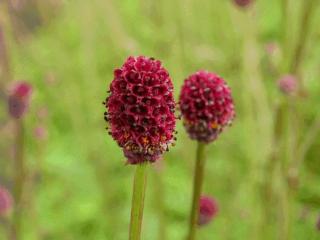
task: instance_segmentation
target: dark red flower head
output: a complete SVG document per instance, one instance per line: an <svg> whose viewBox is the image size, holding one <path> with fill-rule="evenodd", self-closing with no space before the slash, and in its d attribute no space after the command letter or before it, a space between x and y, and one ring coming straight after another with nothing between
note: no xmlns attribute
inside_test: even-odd
<svg viewBox="0 0 320 240"><path fill-rule="evenodd" d="M10 193L9 193L7 189L1 186L0 187L0 217L5 215L11 210L12 206L12 197Z"/></svg>
<svg viewBox="0 0 320 240"><path fill-rule="evenodd" d="M138 164L146 161L150 162L154 162L159 159L164 151L167 150L168 146L174 139L175 120L174 110L175 112L175 102L173 96L173 85L167 70L163 67L160 61L142 56L137 57L129 57L120 69L114 70L114 79L110 86L110 94L105 103L107 110L105 114L105 119L109 122L111 135L123 149L124 153L130 164Z"/></svg>
<svg viewBox="0 0 320 240"><path fill-rule="evenodd" d="M201 196L199 204L199 208L198 225L201 226L205 225L211 222L211 220L215 217L218 212L218 206L217 202L213 198L206 196Z"/></svg>
<svg viewBox="0 0 320 240"><path fill-rule="evenodd" d="M297 80L295 76L291 75L286 75L282 77L281 77L278 82L278 86L281 92L287 95L292 95L296 93L298 85L297 84Z"/></svg>
<svg viewBox="0 0 320 240"><path fill-rule="evenodd" d="M32 92L32 88L30 84L26 82L15 82L13 86L9 95L8 100L8 110L11 117L16 118L20 118L24 115L28 108L30 97Z"/></svg>
<svg viewBox="0 0 320 240"><path fill-rule="evenodd" d="M254 0L233 0L236 5L240 7L246 7L250 5L253 1Z"/></svg>
<svg viewBox="0 0 320 240"><path fill-rule="evenodd" d="M235 116L234 106L230 89L226 84L223 79L213 73L205 71L198 71L186 79L182 87L180 98L180 107L185 127L191 138L203 142L208 143L216 139L217 137L226 126L230 124Z"/></svg>

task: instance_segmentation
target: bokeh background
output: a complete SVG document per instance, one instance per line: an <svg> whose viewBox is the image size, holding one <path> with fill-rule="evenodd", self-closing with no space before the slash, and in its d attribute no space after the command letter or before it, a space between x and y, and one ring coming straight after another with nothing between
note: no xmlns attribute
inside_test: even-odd
<svg viewBox="0 0 320 240"><path fill-rule="evenodd" d="M209 146L205 174L204 193L213 197L219 202L219 213L211 224L200 229L198 239L204 240L221 239L320 239L316 224L320 211L320 44L320 4L318 0L259 0L245 8L238 7L232 0L45 0L0 0L0 70L1 83L0 124L0 184L13 192L15 187L14 151L17 146L16 121L8 115L6 98L10 84L17 80L25 80L32 84L33 90L29 110L23 119L24 131L24 154L25 168L22 201L12 209L21 213L21 239L58 239L65 240L98 239L127 240L134 166L127 166L121 150L106 132L103 116L105 110L103 104L115 68L120 66L129 55L145 55L160 59L168 70L174 82L176 100L184 79L196 70L205 69L218 73L226 80L233 91L237 114L234 124L223 133L217 141ZM189 139L180 120L177 125L178 140L160 163L150 167L143 227L143 240L176 240L185 238L187 231L196 143ZM277 81L286 74L293 74L299 81L299 92L293 96L286 96L279 91ZM9 239L10 226L15 224L15 217L7 216L0 226L0 239ZM278 109L284 109L280 118Z"/></svg>

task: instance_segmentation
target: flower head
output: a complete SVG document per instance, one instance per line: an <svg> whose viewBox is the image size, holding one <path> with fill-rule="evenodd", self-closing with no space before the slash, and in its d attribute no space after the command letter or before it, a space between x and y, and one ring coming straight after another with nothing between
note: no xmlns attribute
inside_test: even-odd
<svg viewBox="0 0 320 240"><path fill-rule="evenodd" d="M12 88L8 98L8 109L10 116L17 119L22 117L24 115L28 108L30 97L32 92L32 88L30 84L26 82L16 82Z"/></svg>
<svg viewBox="0 0 320 240"><path fill-rule="evenodd" d="M199 206L199 210L198 225L201 226L205 225L211 222L211 220L215 217L218 212L218 205L215 199L212 198L207 196L201 196Z"/></svg>
<svg viewBox="0 0 320 240"><path fill-rule="evenodd" d="M225 127L230 124L235 116L234 106L230 88L226 84L223 79L216 75L216 74L205 71L199 71L187 78L183 84L180 96L180 107L185 127L191 138L192 139L207 143L215 140Z"/></svg>
<svg viewBox="0 0 320 240"><path fill-rule="evenodd" d="M233 0L233 1L237 6L242 7L246 7L250 5L253 1L254 0Z"/></svg>
<svg viewBox="0 0 320 240"><path fill-rule="evenodd" d="M130 164L136 164L144 162L154 162L159 159L164 151L168 149L168 145L174 140L175 118L174 114L175 108L175 104L173 96L173 85L167 70L163 67L160 61L142 56L137 57L129 57L120 69L114 70L114 78L110 86L110 94L105 103L107 110L105 114L105 118L109 123L110 127L109 132L113 138L123 149L124 154Z"/></svg>
<svg viewBox="0 0 320 240"><path fill-rule="evenodd" d="M11 195L7 189L1 186L0 187L0 217L6 215L11 210L12 206L12 201L13 203L12 197Z"/></svg>
<svg viewBox="0 0 320 240"><path fill-rule="evenodd" d="M282 77L278 80L278 86L281 92L287 95L292 95L296 93L297 89L297 80L295 76L291 75L286 75Z"/></svg>

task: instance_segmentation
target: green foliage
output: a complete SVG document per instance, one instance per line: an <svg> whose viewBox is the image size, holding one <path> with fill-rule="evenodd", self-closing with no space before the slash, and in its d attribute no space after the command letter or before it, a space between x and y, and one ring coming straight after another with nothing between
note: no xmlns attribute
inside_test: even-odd
<svg viewBox="0 0 320 240"><path fill-rule="evenodd" d="M268 219L270 226L264 228L265 208L277 213L277 202L267 202L261 190L266 182L273 182L277 192L280 185L276 177L265 178L265 168L273 148L272 142L274 106L284 99L277 89L276 80L285 71L273 72L269 67L283 68L265 50L266 44L273 42L281 46L283 30L281 26L281 6L277 0L259 1L252 9L241 10L232 5L231 1L203 0L196 1L168 0L113 1L109 0L74 1L64 3L56 16L19 44L12 40L9 45L14 79L26 79L34 85L34 93L30 110L26 119L27 133L27 152L28 170L37 172L37 177L30 191L31 196L24 214L24 239L70 239L127 239L130 212L133 171L132 166L126 166L121 150L106 132L103 117L104 108L101 102L105 100L115 67L119 67L128 55L146 55L161 59L169 71L174 82L176 98L185 77L197 69L205 69L216 72L225 78L233 90L236 105L237 115L234 125L226 130L216 143L209 146L204 192L213 196L219 201L220 212L212 224L200 230L198 239L262 239L261 234L265 234L266 239L275 239L279 222ZM188 139L181 122L178 122L178 141L164 157L163 166L153 167L150 172L146 200L142 239L182 239L186 236L190 206L195 149L195 143ZM293 239L315 239L319 236L314 227L316 214L320 207L319 145L318 141L311 145L300 171L300 184L294 199L291 215L293 223ZM319 116L319 78L320 32L315 25L320 19L319 9L317 9L312 22L312 30L307 43L306 54L300 73L309 94L296 105L300 115L299 130L299 140L303 140L315 118ZM300 19L301 1L291 1L288 48L293 52L299 30L295 23ZM42 106L49 110L45 122L49 135L47 140L41 142L33 137L33 130L40 122L37 113ZM300 216L305 207L309 209L305 217Z"/></svg>

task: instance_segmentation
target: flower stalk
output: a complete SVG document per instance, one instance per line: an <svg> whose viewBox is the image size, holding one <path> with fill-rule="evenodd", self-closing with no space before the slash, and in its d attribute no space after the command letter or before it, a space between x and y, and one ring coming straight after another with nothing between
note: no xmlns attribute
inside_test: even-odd
<svg viewBox="0 0 320 240"><path fill-rule="evenodd" d="M17 239L20 239L21 235L21 223L22 219L21 218L22 214L23 194L26 171L25 169L24 152L24 125L22 119L15 119L16 127L16 135L15 152L14 167L15 171L14 182L14 190L15 208L13 218L13 222L11 234Z"/></svg>
<svg viewBox="0 0 320 240"><path fill-rule="evenodd" d="M104 117L108 124L107 131L118 144L122 148L128 164L137 165L134 179L132 203L130 227L129 232L129 240L140 240L143 213L145 192L147 177L147 164L156 162L162 158L163 153L169 150L169 146L174 144L175 139L175 128L176 118L174 114L175 110L175 103L173 95L173 84L168 72L159 60L143 56L134 57L130 56L121 67L114 70L114 78L110 85L107 98L103 103L106 107L106 111Z"/></svg>
<svg viewBox="0 0 320 240"><path fill-rule="evenodd" d="M181 113L183 118L184 126L190 138L197 141L196 165L194 174L193 197L189 226L188 240L194 240L196 237L196 231L199 219L199 203L202 187L205 162L205 151L206 145L215 141L227 126L231 124L235 116L235 113L231 90L226 83L223 78L214 73L203 70L200 70L190 76L185 80L181 90L180 99L180 105Z"/></svg>
<svg viewBox="0 0 320 240"><path fill-rule="evenodd" d="M133 186L132 206L131 213L131 217L129 235L129 240L140 240L141 233L141 229L143 217L144 202L146 185L147 183L147 167L148 163L144 162L145 163L138 164L136 167Z"/></svg>
<svg viewBox="0 0 320 240"><path fill-rule="evenodd" d="M196 238L196 231L198 226L199 208L199 202L201 194L203 182L204 169L205 165L205 150L206 144L201 142L198 142L196 156L196 162L194 179L193 188L193 197L191 211L189 226L189 229L188 240L195 240Z"/></svg>
<svg viewBox="0 0 320 240"><path fill-rule="evenodd" d="M292 234L292 226L291 215L293 211L291 202L294 196L294 188L288 184L289 170L295 173L300 170L296 168L295 164L298 154L296 149L298 149L298 140L300 135L299 128L296 127L301 121L297 115L296 104L295 102L291 102L291 106L287 104L286 109L287 113L296 118L294 120L288 121L288 128L291 135L287 137L291 140L290 141L288 149L292 149L291 153L287 158L287 163L282 168L282 174L283 188L280 194L281 209L282 215L280 219L280 230L279 234L281 239L290 239ZM299 33L296 46L293 52L292 61L288 70L292 74L297 76L297 89L299 94L294 97L294 99L304 94L304 89L303 80L300 74L301 67L303 62L303 58L306 50L307 41L310 34L312 18L316 4L316 1L308 0L304 2L302 9ZM296 181L299 176L294 176L292 180Z"/></svg>
<svg viewBox="0 0 320 240"><path fill-rule="evenodd" d="M318 1L310 0L306 0L303 5L302 12L302 14L300 24L300 28L296 47L293 54L292 61L289 71L291 73L299 75L299 73L305 50L308 36L309 36L311 26L311 22L316 3ZM299 78L299 85L301 89L302 85L302 80L303 79Z"/></svg>

